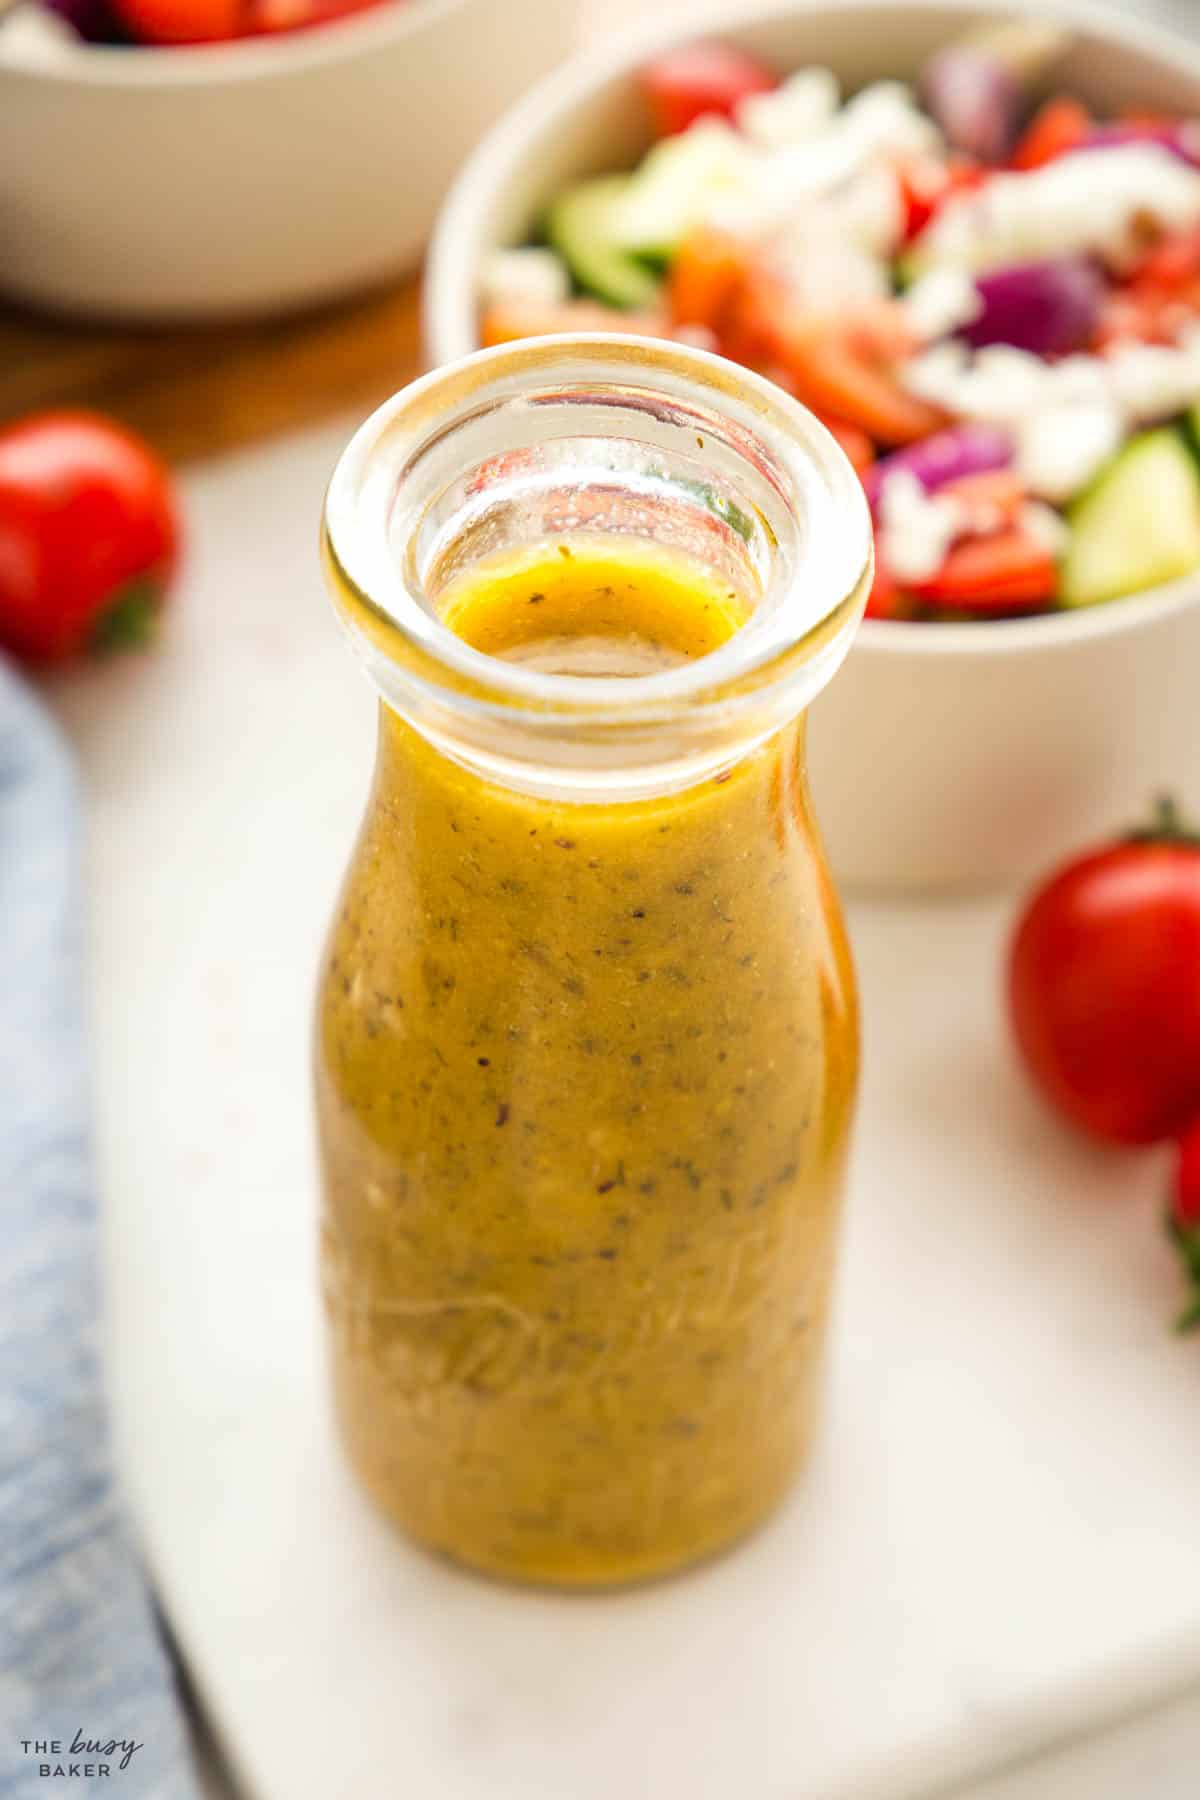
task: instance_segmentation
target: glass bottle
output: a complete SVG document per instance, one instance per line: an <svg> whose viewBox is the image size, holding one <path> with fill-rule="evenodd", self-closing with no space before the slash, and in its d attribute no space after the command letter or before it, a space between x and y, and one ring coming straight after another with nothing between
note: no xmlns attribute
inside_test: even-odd
<svg viewBox="0 0 1200 1800"><path fill-rule="evenodd" d="M514 1580L596 1586L653 1576L706 1556L756 1526L786 1490L810 1442L857 1062L853 971L805 786L803 712L843 659L870 586L870 522L859 482L824 429L771 383L681 345L600 336L532 341L484 353L424 378L381 407L345 450L328 491L323 550L336 607L381 696L375 781L327 947L318 1000L316 1074L323 1189L322 1264L338 1418L351 1463L376 1503L408 1534L462 1562ZM444 622L446 595L487 561L535 545L586 555L597 534L621 556L680 555L741 606L746 623L710 653L641 675L551 672L474 647Z"/></svg>

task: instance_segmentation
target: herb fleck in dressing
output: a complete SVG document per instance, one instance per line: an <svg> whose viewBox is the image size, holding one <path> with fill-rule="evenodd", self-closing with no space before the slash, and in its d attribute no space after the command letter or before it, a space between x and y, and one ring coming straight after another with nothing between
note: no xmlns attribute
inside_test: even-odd
<svg viewBox="0 0 1200 1800"><path fill-rule="evenodd" d="M385 706L374 793L329 946L319 1005L318 1098L325 1194L323 1261L340 1419L352 1460L377 1503L410 1534L464 1562L511 1578L581 1585L637 1580L695 1560L752 1528L786 1489L810 1436L841 1173L857 1064L856 1008L846 946L807 808L800 725L789 727L714 780L657 798L608 804L562 803L497 787L436 751ZM440 598L445 621L477 649L559 673L643 674L712 651L743 621L739 599L700 568L653 548L578 537L468 569Z"/></svg>

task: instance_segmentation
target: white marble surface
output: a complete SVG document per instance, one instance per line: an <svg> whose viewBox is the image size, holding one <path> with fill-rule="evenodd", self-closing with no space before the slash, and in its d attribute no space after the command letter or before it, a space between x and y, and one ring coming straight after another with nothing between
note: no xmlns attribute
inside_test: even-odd
<svg viewBox="0 0 1200 1800"><path fill-rule="evenodd" d="M825 1437L807 1479L776 1523L738 1554L691 1578L623 1597L582 1601L512 1594L438 1566L391 1538L357 1499L329 1440L315 1302L307 1033L316 950L361 801L371 741L371 702L328 617L315 570L314 522L340 429L198 471L188 482L194 553L160 654L77 677L60 694L89 773L101 1175L107 1210L113 1376L125 1472L172 1623L238 1778L252 1800L386 1800L398 1792L447 1800L607 1800L620 1789L671 1800L907 1800L1009 1761L1200 1680L1200 1559L1195 1553L1200 1360L1163 1329L1178 1294L1157 1221L1163 1169L1155 1158L1104 1157L1068 1140L1028 1097L1009 1062L994 989L1003 906L856 912L869 1048ZM978 1800L1058 1800L1054 1788L999 1784ZM1176 1800L1168 1787L1146 1783L1117 1793Z"/></svg>
<svg viewBox="0 0 1200 1800"><path fill-rule="evenodd" d="M1193 1693L1141 1716L1118 1729L1103 1732L1053 1753L1022 1763L1005 1774L944 1793L939 1800L1144 1800L1194 1800L1196 1785L1194 1771L1200 1758L1200 1694ZM205 1800L245 1800L212 1752L201 1750L201 1776Z"/></svg>
<svg viewBox="0 0 1200 1800"><path fill-rule="evenodd" d="M1197 1785L1195 1772L1200 1754L1200 1694L1192 1692L1110 1731L1091 1736L1052 1755L1027 1762L998 1777L975 1784L945 1800L1193 1800Z"/></svg>

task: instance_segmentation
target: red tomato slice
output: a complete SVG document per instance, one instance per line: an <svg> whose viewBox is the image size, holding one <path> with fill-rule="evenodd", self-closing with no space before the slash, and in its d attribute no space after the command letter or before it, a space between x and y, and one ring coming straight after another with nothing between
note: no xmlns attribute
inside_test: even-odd
<svg viewBox="0 0 1200 1800"><path fill-rule="evenodd" d="M863 617L870 619L896 619L904 616L905 610L903 597L896 583L879 558L877 553L873 581Z"/></svg>
<svg viewBox="0 0 1200 1800"><path fill-rule="evenodd" d="M780 384L791 390L790 378L775 351L777 322L789 305L787 292L782 283L753 263L735 290L725 312L719 334L721 352L729 359L760 370L774 363Z"/></svg>
<svg viewBox="0 0 1200 1800"><path fill-rule="evenodd" d="M698 42L664 53L641 70L639 80L650 107L655 130L658 136L676 135L706 113L731 118L740 102L754 94L772 91L779 83L774 73L755 57L732 46L717 42Z"/></svg>
<svg viewBox="0 0 1200 1800"><path fill-rule="evenodd" d="M692 233L682 244L670 271L668 294L668 306L672 322L677 325L702 325L720 336L747 273L749 252L746 245L732 234L711 228L703 228Z"/></svg>
<svg viewBox="0 0 1200 1800"><path fill-rule="evenodd" d="M904 214L902 237L905 243L911 242L924 228L932 217L944 187L945 164L935 157L904 159L896 168Z"/></svg>
<svg viewBox="0 0 1200 1800"><path fill-rule="evenodd" d="M1030 496L1019 475L1010 469L995 469L962 476L941 486L940 494L962 501L968 509L969 523L964 535L972 537L984 536L1014 527L1018 521L1021 509Z"/></svg>
<svg viewBox="0 0 1200 1800"><path fill-rule="evenodd" d="M1138 280L1115 290L1106 298L1090 348L1101 351L1112 344L1129 341L1156 344L1170 344L1175 342L1181 329L1194 321L1200 313L1200 274L1174 288Z"/></svg>
<svg viewBox="0 0 1200 1800"><path fill-rule="evenodd" d="M865 433L875 443L892 445L910 442L938 428L945 421L940 411L908 395L889 374L887 365L911 353L915 343L904 310L891 301L874 302L836 316L801 309L785 284L769 269L750 268L721 331L722 353L753 368L777 370L779 383L823 418L834 418Z"/></svg>
<svg viewBox="0 0 1200 1800"><path fill-rule="evenodd" d="M1039 609L1055 596L1058 577L1057 564L1051 552L1028 534L1015 528L989 536L967 540L951 549L937 574L924 582L911 584L911 589L923 602L948 608L985 614Z"/></svg>
<svg viewBox="0 0 1200 1800"><path fill-rule="evenodd" d="M871 466L875 459L874 447L869 436L858 426L828 414L821 414L821 422L836 440L857 473L861 475Z"/></svg>
<svg viewBox="0 0 1200 1800"><path fill-rule="evenodd" d="M1166 237L1146 255L1133 271L1130 280L1138 289L1151 288L1171 292L1189 287L1200 275L1200 227Z"/></svg>
<svg viewBox="0 0 1200 1800"><path fill-rule="evenodd" d="M952 195L978 187L987 179L989 171L972 159L964 157L945 159L929 156L903 158L896 167L904 213L903 242L910 242L918 236Z"/></svg>
<svg viewBox="0 0 1200 1800"><path fill-rule="evenodd" d="M1012 167L1021 171L1037 168L1079 147L1094 129L1095 120L1086 107L1072 97L1060 96L1045 103L1036 114L1016 146L1012 159Z"/></svg>
<svg viewBox="0 0 1200 1800"><path fill-rule="evenodd" d="M1089 347L1093 351L1102 351L1111 345L1126 342L1154 343L1163 341L1161 318L1162 306L1158 296L1149 297L1138 294L1129 287L1116 290L1105 299Z"/></svg>
<svg viewBox="0 0 1200 1800"><path fill-rule="evenodd" d="M857 355L877 365L901 362L921 349L921 340L906 309L891 297L857 303L844 309L838 320L838 329L848 347Z"/></svg>
<svg viewBox="0 0 1200 1800"><path fill-rule="evenodd" d="M929 434L945 423L941 412L907 393L889 373L885 363L877 362L850 341L853 325L825 317L783 317L775 323L774 353L788 374L794 393L821 416L831 415L864 431L875 443L891 446L906 444Z"/></svg>

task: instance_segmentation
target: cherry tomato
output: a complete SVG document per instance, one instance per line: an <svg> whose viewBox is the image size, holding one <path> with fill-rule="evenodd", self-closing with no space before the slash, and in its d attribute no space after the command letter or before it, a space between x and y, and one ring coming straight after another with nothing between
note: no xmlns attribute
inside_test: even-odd
<svg viewBox="0 0 1200 1800"><path fill-rule="evenodd" d="M258 34L292 30L322 23L372 4L377 0L112 0L114 9L129 32L142 43L165 45L225 41Z"/></svg>
<svg viewBox="0 0 1200 1800"><path fill-rule="evenodd" d="M775 74L755 57L732 46L716 42L699 42L664 53L641 70L640 83L648 102L657 136L678 134L707 113L731 118L741 101L752 95L772 91L779 84Z"/></svg>
<svg viewBox="0 0 1200 1800"><path fill-rule="evenodd" d="M1195 1229L1200 1236L1200 1118L1197 1118L1179 1139L1177 1147L1178 1153L1172 1199L1172 1215L1178 1225L1187 1230Z"/></svg>
<svg viewBox="0 0 1200 1800"><path fill-rule="evenodd" d="M1190 1293L1189 1303L1177 1321L1177 1330L1184 1332L1200 1329L1200 1118L1196 1119L1178 1140L1167 1230L1180 1256Z"/></svg>
<svg viewBox="0 0 1200 1800"><path fill-rule="evenodd" d="M141 42L153 44L178 44L227 40L244 35L249 29L249 6L242 0L113 0L114 9L129 32Z"/></svg>
<svg viewBox="0 0 1200 1800"><path fill-rule="evenodd" d="M291 31L329 22L378 4L380 0L253 0L253 30L258 33L273 33Z"/></svg>
<svg viewBox="0 0 1200 1800"><path fill-rule="evenodd" d="M113 646L146 638L176 561L179 532L173 486L167 469L141 439L101 415L63 411L32 415L0 431L0 644L21 659L43 663L63 661L87 648Z"/></svg>
<svg viewBox="0 0 1200 1800"><path fill-rule="evenodd" d="M1183 830L1170 807L1164 807L1154 829L1078 857L1053 876L1030 900L1015 931L1009 962L1009 999L1017 1043L1031 1076L1052 1104L1071 1122L1100 1139L1138 1145L1180 1135L1200 1114L1200 841Z"/></svg>

